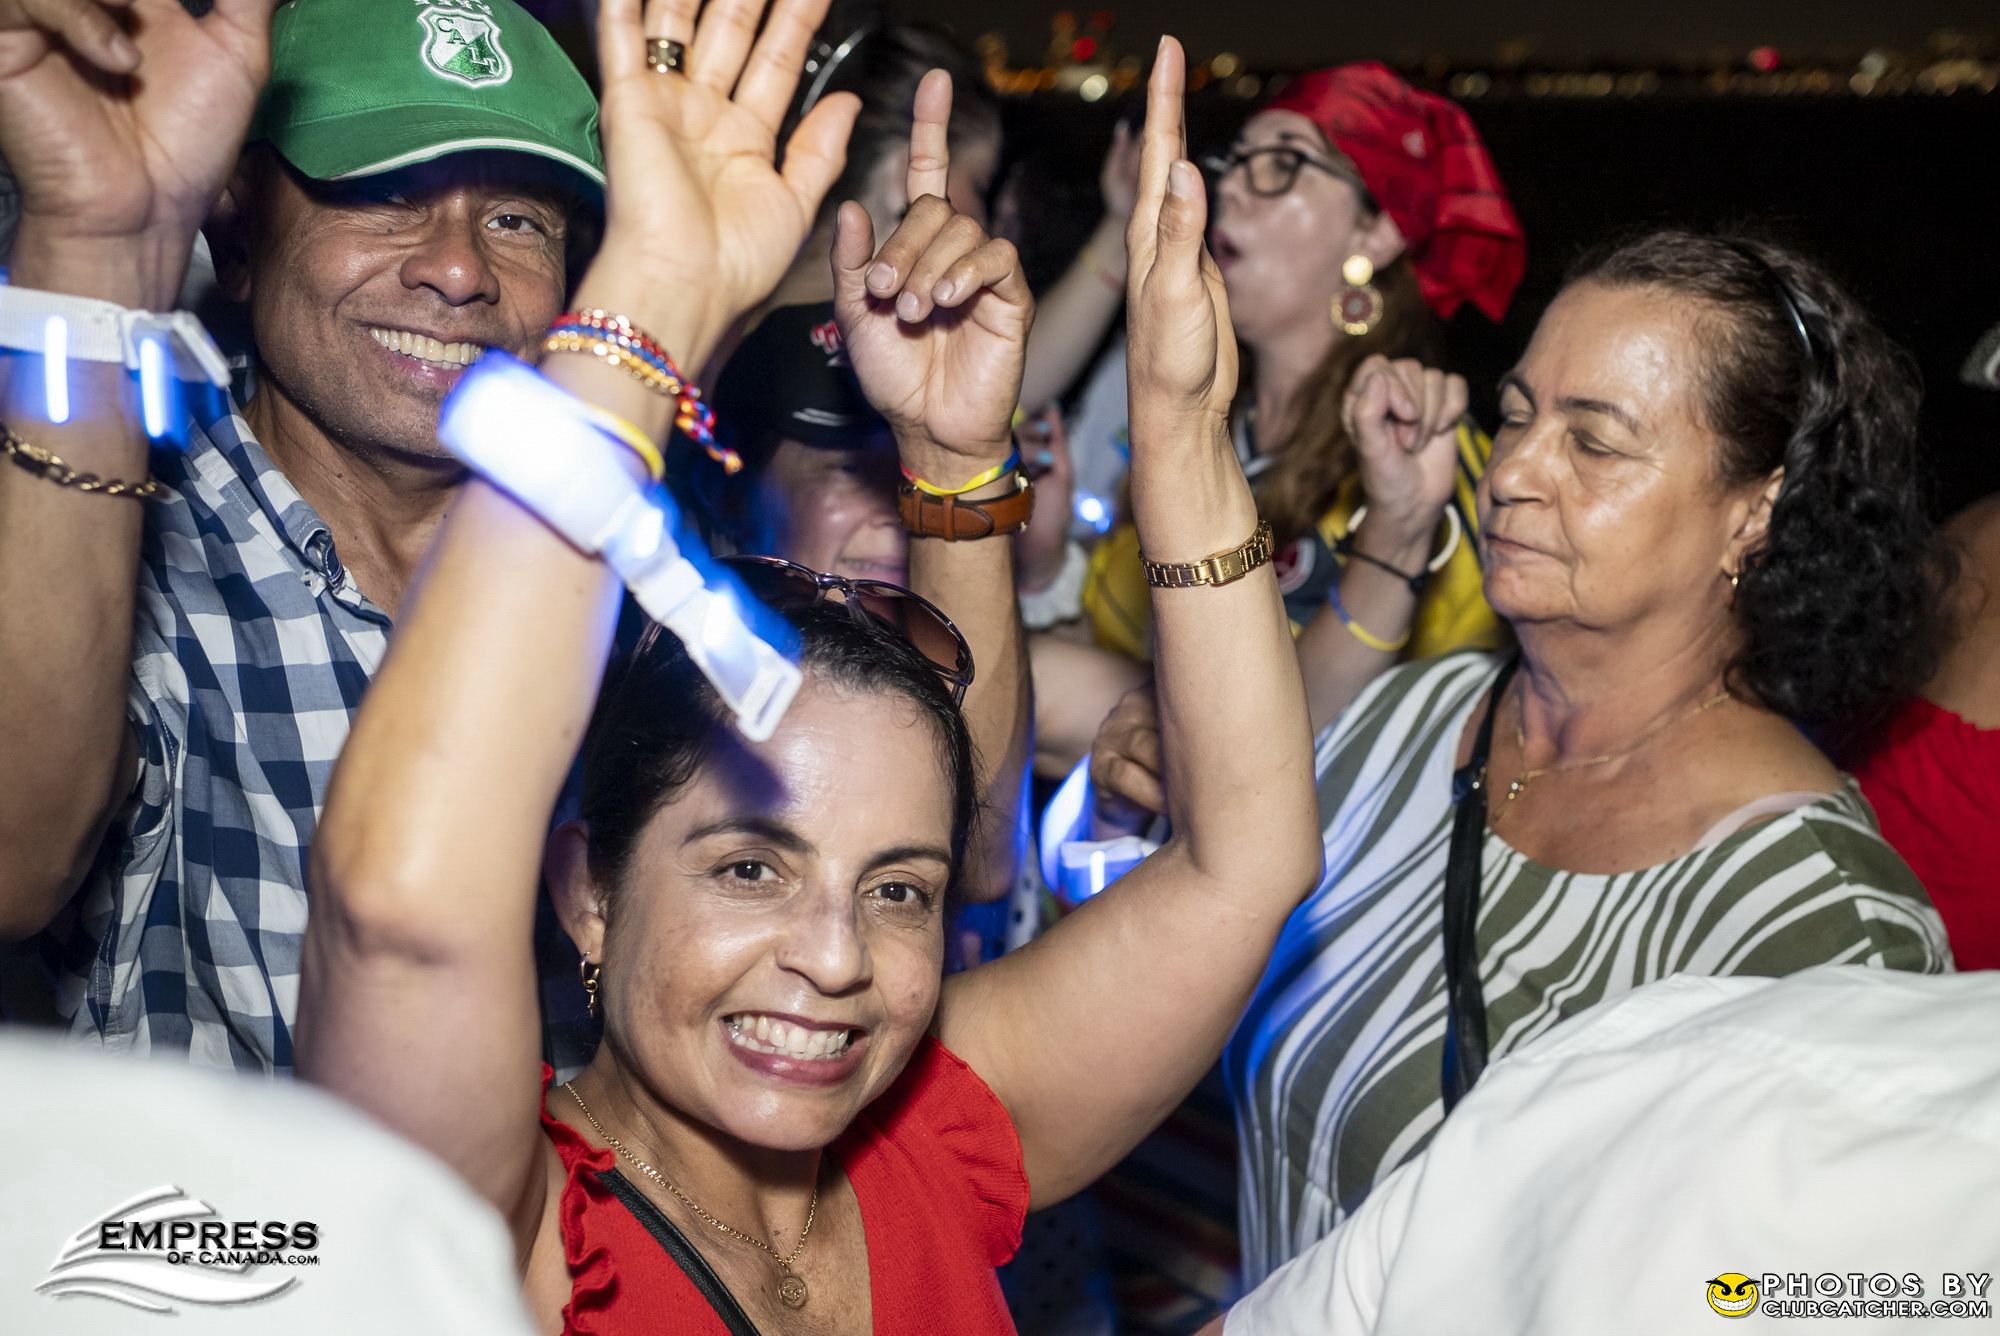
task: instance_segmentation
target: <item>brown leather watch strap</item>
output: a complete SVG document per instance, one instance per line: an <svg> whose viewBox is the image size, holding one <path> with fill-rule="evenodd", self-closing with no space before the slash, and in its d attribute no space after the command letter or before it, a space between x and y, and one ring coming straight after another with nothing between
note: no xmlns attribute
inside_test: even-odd
<svg viewBox="0 0 2000 1336"><path fill-rule="evenodd" d="M1017 489L1003 496L973 501L954 496L935 496L906 483L899 490L899 517L904 528L914 536L938 538L949 541L968 540L1015 533L1027 525L1033 510L1033 485L1025 474L1016 472Z"/></svg>

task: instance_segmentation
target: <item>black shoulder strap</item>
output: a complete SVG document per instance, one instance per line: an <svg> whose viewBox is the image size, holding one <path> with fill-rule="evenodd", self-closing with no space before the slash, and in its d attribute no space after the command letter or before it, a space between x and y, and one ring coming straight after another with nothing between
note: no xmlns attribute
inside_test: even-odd
<svg viewBox="0 0 2000 1336"><path fill-rule="evenodd" d="M1518 655L1505 662L1494 682L1467 763L1453 774L1454 818L1450 837L1443 903L1443 941L1447 1004L1447 1020L1442 1075L1442 1095L1447 1115L1480 1078L1488 1059L1488 1033L1476 933L1487 810L1486 773L1498 705L1519 664Z"/></svg>
<svg viewBox="0 0 2000 1336"><path fill-rule="evenodd" d="M757 1329L704 1258L669 1219L632 1183L615 1168L599 1174L599 1179L627 1208L661 1245L668 1255L696 1287L721 1319L731 1336L759 1336Z"/></svg>

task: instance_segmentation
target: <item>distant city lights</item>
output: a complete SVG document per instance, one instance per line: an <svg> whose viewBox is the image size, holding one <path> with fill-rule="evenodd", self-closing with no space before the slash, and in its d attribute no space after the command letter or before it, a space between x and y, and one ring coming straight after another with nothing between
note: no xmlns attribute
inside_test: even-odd
<svg viewBox="0 0 2000 1336"><path fill-rule="evenodd" d="M1541 64L1529 43L1510 40L1483 61L1456 60L1440 55L1402 57L1397 68L1421 86L1438 88L1456 98L1632 99L1661 95L1708 97L1866 97L1988 95L2000 91L2000 52L1991 33L1979 37L1949 31L1934 33L1923 52L1871 48L1846 60L1822 58L1788 66L1780 49L1767 43L1714 54L1707 63L1656 61L1646 64L1613 61L1579 68L1564 60ZM1129 92L1142 81L1151 45L1150 32L1135 35L1126 51L1114 33L1116 14L1095 10L1084 23L1075 10L1055 14L1041 62L1018 68L1010 62L1005 37L990 31L977 43L987 78L997 92L1015 95L1056 94L1095 104ZM1254 102L1282 86L1284 70L1254 70L1244 56L1226 50L1203 60L1190 58L1188 92Z"/></svg>

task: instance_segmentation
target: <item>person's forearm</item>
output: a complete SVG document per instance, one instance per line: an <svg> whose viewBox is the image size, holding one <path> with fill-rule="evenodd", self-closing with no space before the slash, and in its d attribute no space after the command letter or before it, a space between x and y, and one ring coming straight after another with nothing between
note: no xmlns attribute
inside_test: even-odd
<svg viewBox="0 0 2000 1336"><path fill-rule="evenodd" d="M1331 604L1319 609L1297 640L1297 652L1306 687L1312 729L1315 735L1333 721L1371 681L1397 663L1400 651L1369 644L1345 624ZM1357 557L1351 557L1337 578L1341 606L1360 631L1386 645L1405 644L1414 623L1418 597L1405 580ZM1428 558L1429 534L1423 531L1410 536L1390 535L1386 526L1373 535L1366 524L1354 535L1358 550L1400 571L1419 572Z"/></svg>
<svg viewBox="0 0 2000 1336"><path fill-rule="evenodd" d="M1160 850L1021 951L951 980L939 1021L941 1038L974 1065L1008 1104L1021 1138L1036 1207L1052 1204L1096 1177L1174 1106L1210 1066L1260 974L1281 926L1318 878L1320 845L1304 696L1275 579L1267 565L1227 585L1155 590L1156 664L1172 836ZM1141 419L1134 422L1133 506L1149 559L1187 563L1240 545L1258 525L1254 504L1218 422L1200 428L1215 439L1168 443ZM1171 1041L1134 1048L1130 1040L1135 1016Z"/></svg>
<svg viewBox="0 0 2000 1336"><path fill-rule="evenodd" d="M144 501L80 492L0 460L0 685L0 886L0 939L19 938L45 927L84 876L118 797L127 761L127 691ZM17 354L0 361L0 418L24 442L52 453L75 471L140 483L147 475L148 451L129 374L121 365L72 361L67 379L71 419L60 425L49 423L42 359ZM170 306L180 270L161 258L159 242L65 244L28 222L17 239L10 276L12 284L153 310Z"/></svg>
<svg viewBox="0 0 2000 1336"><path fill-rule="evenodd" d="M342 756L315 848L316 890L342 899L344 914L393 926L407 948L426 953L447 947L501 948L527 940L537 873L549 817L585 728L602 678L618 601L617 579L599 559L578 552L509 498L477 481L455 503L428 558L392 646ZM605 364L583 356L553 355L543 373L560 386L664 440L674 409L672 402ZM652 308L617 290L591 292L588 282L576 302L623 312L676 354L698 363L710 334L677 322L667 303Z"/></svg>
<svg viewBox="0 0 2000 1336"><path fill-rule="evenodd" d="M1038 297L1038 317L1028 343L1020 403L1031 412L1059 398L1080 376L1124 304L1122 277L1125 267L1124 222L1109 217L1098 226L1084 250L1049 292Z"/></svg>
<svg viewBox="0 0 2000 1336"><path fill-rule="evenodd" d="M1317 818L1312 787L1311 733L1289 626L1269 563L1229 585L1153 590L1157 680L1172 837L1203 876L1223 885L1244 866L1258 866L1278 894L1295 899L1308 870L1291 866L1316 849ZM1149 423L1143 411L1135 413L1131 504L1147 558L1157 562L1190 562L1241 546L1258 527L1256 507L1221 421ZM1139 448L1141 432L1154 438Z"/></svg>
<svg viewBox="0 0 2000 1336"><path fill-rule="evenodd" d="M606 564L577 550L506 494L476 479L456 498L399 618L397 632L341 756L311 853L312 914L306 934L295 1037L299 1075L357 1104L411 1140L440 1154L515 1224L517 1244L531 1236L540 1201L533 1076L538 1016L532 941L543 848L553 808L596 700L616 616L619 585ZM548 379L662 440L672 402L590 357L558 354L545 361ZM693 363L702 344L631 292L586 282L578 302L620 312Z"/></svg>
<svg viewBox="0 0 2000 1336"><path fill-rule="evenodd" d="M964 714L981 768L979 776L983 810L976 845L968 852L963 884L966 897L974 901L994 900L1008 893L1018 869L1021 778L1030 753L1031 700L1025 635L1016 604L1013 542L1002 537L967 541L912 538L909 572L912 589L939 607L958 626L973 654L974 679L964 701ZM923 441L898 443L920 477L948 465L928 463L934 454ZM1015 485L1011 476L967 497L976 500Z"/></svg>

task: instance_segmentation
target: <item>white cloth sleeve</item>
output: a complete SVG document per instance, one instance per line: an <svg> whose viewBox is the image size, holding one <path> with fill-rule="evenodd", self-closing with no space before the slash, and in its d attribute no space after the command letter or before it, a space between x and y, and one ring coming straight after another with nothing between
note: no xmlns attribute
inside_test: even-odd
<svg viewBox="0 0 2000 1336"><path fill-rule="evenodd" d="M1406 1231L1425 1162L1421 1156L1401 1166L1372 1191L1360 1210L1318 1242L1274 1272L1265 1282L1228 1311L1223 1336L1359 1336L1375 1329L1389 1272Z"/></svg>

